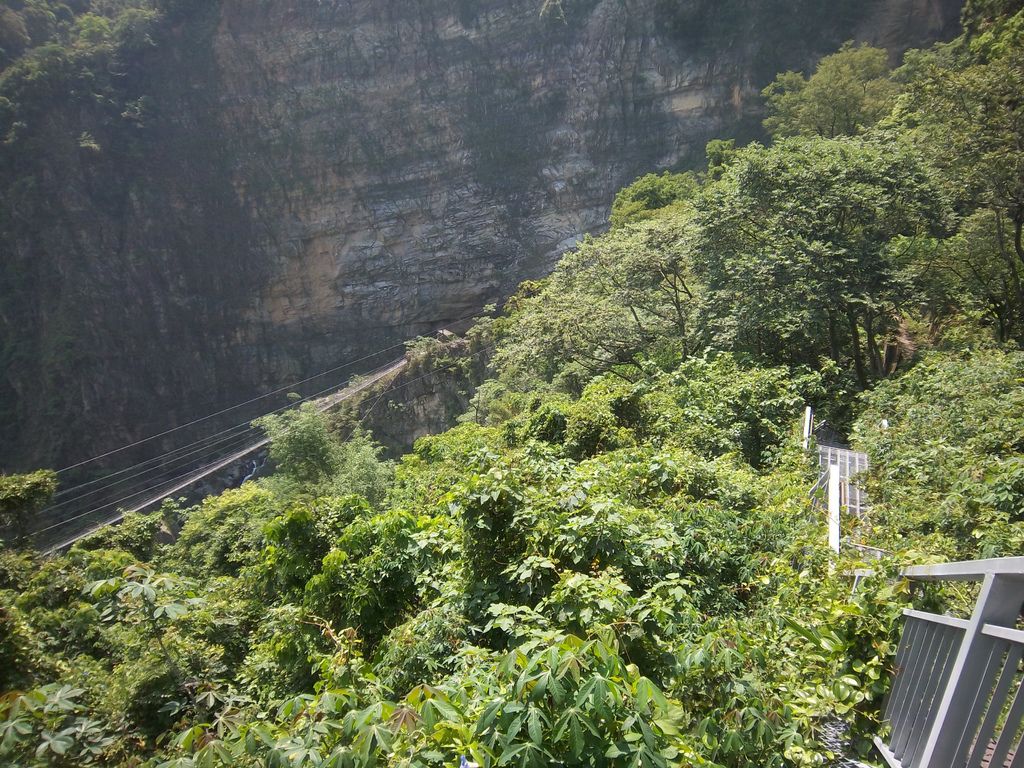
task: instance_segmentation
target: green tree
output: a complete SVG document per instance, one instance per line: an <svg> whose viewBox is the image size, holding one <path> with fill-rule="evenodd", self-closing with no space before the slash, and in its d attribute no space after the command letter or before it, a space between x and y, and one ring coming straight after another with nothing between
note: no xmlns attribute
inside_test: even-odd
<svg viewBox="0 0 1024 768"><path fill-rule="evenodd" d="M691 173L672 173L665 171L660 175L652 173L642 176L616 194L611 211L611 223L613 228L620 227L626 224L651 218L672 204L691 199L696 194L698 187L696 177Z"/></svg>
<svg viewBox="0 0 1024 768"><path fill-rule="evenodd" d="M16 541L23 540L27 534L35 516L51 499L57 488L57 474L49 470L40 470L29 474L15 475L0 475L0 526L12 532Z"/></svg>
<svg viewBox="0 0 1024 768"><path fill-rule="evenodd" d="M980 209L989 210L991 254L1004 264L999 280L1005 280L1013 296L1015 316L1024 311L1024 285L1020 276L1024 266L1024 100L1019 95L1024 92L1024 10L976 39L963 40L953 52L931 53L913 64L918 76L911 79L903 107L896 115L900 129L937 168L958 208L968 214Z"/></svg>
<svg viewBox="0 0 1024 768"><path fill-rule="evenodd" d="M712 180L720 178L727 168L735 159L737 154L736 143L734 139L723 140L716 139L711 141L706 145L707 175Z"/></svg>
<svg viewBox="0 0 1024 768"><path fill-rule="evenodd" d="M270 456L279 471L299 484L318 484L333 476L341 468L341 453L339 441L331 434L327 421L314 404L306 403L297 409L263 417L253 422L254 426L261 428L270 440Z"/></svg>
<svg viewBox="0 0 1024 768"><path fill-rule="evenodd" d="M189 581L172 574L160 574L145 566L133 565L126 568L123 575L97 581L87 586L90 595L105 604L104 616L110 619L120 618L125 621L145 628L150 637L155 640L177 686L182 686L185 681L179 655L165 643L167 625L186 615L190 610L204 601L195 594Z"/></svg>
<svg viewBox="0 0 1024 768"><path fill-rule="evenodd" d="M1024 8L1023 0L966 0L963 12L963 19L965 31L970 35L982 32L991 26L994 22L1002 17L1013 15Z"/></svg>
<svg viewBox="0 0 1024 768"><path fill-rule="evenodd" d="M90 45L100 45L105 44L110 40L112 32L110 21L102 16L92 13L88 13L76 19L75 31L79 40Z"/></svg>
<svg viewBox="0 0 1024 768"><path fill-rule="evenodd" d="M684 206L668 215L624 227L601 237L585 239L576 250L566 255L553 274L534 295L519 300L511 317L504 324L504 336L495 357L505 372L504 379L513 390L531 386L533 382L558 381L572 390L577 383L619 364L632 363L641 350L656 354L685 355L690 351L691 319L699 290L694 279L688 242L691 231L689 206Z"/></svg>
<svg viewBox="0 0 1024 768"><path fill-rule="evenodd" d="M394 476L394 466L392 462L381 460L382 449L367 431L356 428L342 444L339 454L340 466L328 490L330 494L339 496L358 495L365 497L371 504L376 504L385 498Z"/></svg>
<svg viewBox="0 0 1024 768"><path fill-rule="evenodd" d="M892 368L884 351L902 312L915 294L901 278L890 245L895 237L940 234L948 210L939 190L915 156L902 148L854 138L833 139L801 138L782 141L770 149L755 145L745 149L720 182L711 186L700 199L694 251L701 254L696 270L705 290L699 322L706 343L716 348L735 348L766 360L811 364L827 354L838 363L852 359L860 386L867 387L869 370L882 377Z"/></svg>
<svg viewBox="0 0 1024 768"><path fill-rule="evenodd" d="M899 243L895 250L902 254L905 274L919 289L928 306L927 320L935 325L961 314L978 314L985 323L994 329L997 340L1002 342L1021 337L1020 316L1020 278L1014 256L1007 254L1008 244L1004 233L1001 237L999 214L987 209L980 209L964 221L956 235L947 239L908 239Z"/></svg>
<svg viewBox="0 0 1024 768"><path fill-rule="evenodd" d="M0 10L0 63L5 64L21 55L31 42L24 20L12 8L5 7Z"/></svg>
<svg viewBox="0 0 1024 768"><path fill-rule="evenodd" d="M876 123L890 111L899 88L889 77L888 54L885 50L847 43L840 51L821 60L810 78L792 71L781 74L763 92L770 115L763 123L772 136L780 137L804 135L828 138L857 135Z"/></svg>
<svg viewBox="0 0 1024 768"><path fill-rule="evenodd" d="M263 417L255 421L254 425L264 430L271 441L269 454L279 472L268 481L284 494L327 495L360 494L374 503L382 498L393 474L393 464L380 460L381 448L375 444L368 433L357 428L344 443L335 435L327 416L309 402L297 409Z"/></svg>

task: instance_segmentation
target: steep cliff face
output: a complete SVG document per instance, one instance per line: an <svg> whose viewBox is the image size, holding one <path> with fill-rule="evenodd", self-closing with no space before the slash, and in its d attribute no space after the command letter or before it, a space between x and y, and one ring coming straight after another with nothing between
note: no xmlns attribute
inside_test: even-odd
<svg viewBox="0 0 1024 768"><path fill-rule="evenodd" d="M865 3L631 0L562 0L541 13L539 0L262 0L219 0L167 21L116 84L119 100L144 106L136 112L59 99L38 115L35 151L4 160L5 187L0 232L5 261L0 277L0 339L5 370L0 385L0 467L65 464L464 317L546 269L580 234L603 227L613 191L642 172L693 162L710 136L753 131L758 119L757 91L781 68L803 68L850 37L883 43L895 51L953 33L960 3L949 0L881 0Z"/></svg>
<svg viewBox="0 0 1024 768"><path fill-rule="evenodd" d="M253 388L253 361L239 335L239 319L271 275L264 254L251 246L254 224L235 199L230 143L219 120L221 91L211 40L215 27L198 23L152 29L153 41L121 60L100 54L83 62L76 51L55 53L37 68L6 86L21 95L21 111L12 118L4 111L0 149L0 468L65 463L182 421Z"/></svg>
<svg viewBox="0 0 1024 768"><path fill-rule="evenodd" d="M921 46L926 41L949 39L957 33L961 3L951 3L944 0L905 0L901 2L891 2L880 4L875 12L861 23L856 37L889 50L893 53L893 64L898 63L899 55L909 48Z"/></svg>

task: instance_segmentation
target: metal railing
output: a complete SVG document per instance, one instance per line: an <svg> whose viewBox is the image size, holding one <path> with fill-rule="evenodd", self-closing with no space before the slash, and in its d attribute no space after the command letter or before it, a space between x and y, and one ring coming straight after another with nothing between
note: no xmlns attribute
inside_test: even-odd
<svg viewBox="0 0 1024 768"><path fill-rule="evenodd" d="M803 438L802 443L805 451L810 450L813 438L818 459L819 477L808 493L813 507L827 513L829 528L828 539L829 547L838 553L841 546L842 516L852 520L855 529L863 522L868 508L867 496L857 483L859 475L868 469L868 457L865 453L854 451L838 440L831 428L826 435L824 422L816 423L813 408L806 406L802 426ZM848 542L848 546L861 549L863 554L873 557L879 556L883 551Z"/></svg>
<svg viewBox="0 0 1024 768"><path fill-rule="evenodd" d="M970 620L906 609L905 623L896 658L894 680L883 715L890 728L887 738L875 737L875 746L892 768L1024 768L1024 750L1020 749L1024 716L1024 683L1021 672L1024 632L1017 628L1024 602L1024 557L1018 557L906 568L902 575L916 581L976 581L982 585Z"/></svg>
<svg viewBox="0 0 1024 768"><path fill-rule="evenodd" d="M868 470L868 458L866 454L843 447L818 443L819 468L822 474L829 473L837 474L840 479L840 503L852 517L858 520L862 519L868 507L867 497L856 481L859 475Z"/></svg>

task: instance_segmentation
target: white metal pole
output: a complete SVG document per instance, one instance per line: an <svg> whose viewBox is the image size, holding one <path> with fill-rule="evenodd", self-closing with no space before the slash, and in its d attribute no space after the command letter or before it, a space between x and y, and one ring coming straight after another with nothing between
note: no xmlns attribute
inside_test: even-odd
<svg viewBox="0 0 1024 768"><path fill-rule="evenodd" d="M841 480L839 464L830 461L828 481L828 506L829 528L828 537L830 549L839 554L840 548L840 525L841 491L840 484Z"/></svg>
<svg viewBox="0 0 1024 768"><path fill-rule="evenodd" d="M808 405L805 409L803 428L803 448L805 451L809 448L811 435L813 430L813 411L812 407Z"/></svg>

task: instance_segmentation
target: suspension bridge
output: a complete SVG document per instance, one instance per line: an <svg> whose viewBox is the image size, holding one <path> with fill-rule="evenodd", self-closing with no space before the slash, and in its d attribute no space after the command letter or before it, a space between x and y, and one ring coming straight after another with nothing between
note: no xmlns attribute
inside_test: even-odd
<svg viewBox="0 0 1024 768"><path fill-rule="evenodd" d="M149 488L134 492L123 498L64 519L36 531L32 534L43 553L51 554L66 550L78 541L109 525L119 522L128 514L145 512L174 496L202 483L230 468L236 467L247 459L257 454L269 445L270 439L264 436L246 443L240 448L199 468L167 480L157 488ZM404 355L332 393L309 400L318 412L324 412L353 397L402 372L409 363ZM54 531L58 536L45 536Z"/></svg>
<svg viewBox="0 0 1024 768"><path fill-rule="evenodd" d="M119 522L128 514L145 512L178 495L192 497L225 490L255 476L260 465L255 459L265 457L270 441L254 423L254 418L279 414L308 403L321 413L378 386L382 390L360 417L363 421L387 394L461 364L457 361L432 367L427 374L396 384L395 380L410 366L407 354L394 358L397 350L405 351L409 342L401 341L222 409L55 470L62 485L49 504L34 518L26 535L38 551L48 554L60 552L104 527ZM154 441L166 445L175 433L201 435L198 439L121 468L105 471L118 455L146 454L144 446ZM467 330L475 320L487 314L486 310L451 319L415 338L436 335L443 340L456 338L452 332ZM212 432L217 422L238 409L251 415L235 425ZM341 372L383 362L377 368L338 382ZM270 397L282 398L287 394L289 402L270 411L258 404ZM493 349L493 343L477 349L469 357L479 356ZM291 393L312 390L320 389L297 399Z"/></svg>

